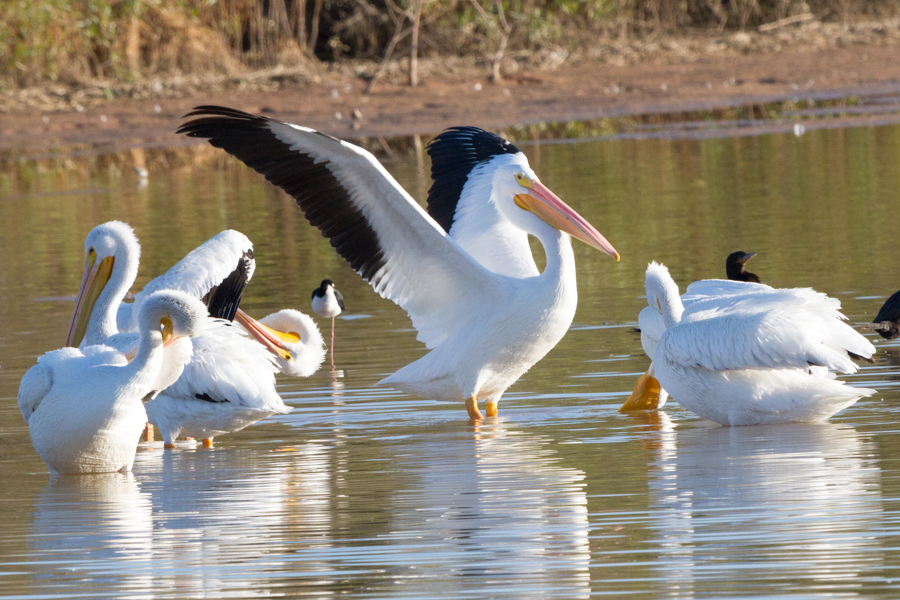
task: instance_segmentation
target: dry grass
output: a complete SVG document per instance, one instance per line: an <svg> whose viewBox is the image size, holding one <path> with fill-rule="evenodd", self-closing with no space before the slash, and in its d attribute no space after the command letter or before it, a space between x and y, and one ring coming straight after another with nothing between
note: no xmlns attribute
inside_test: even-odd
<svg viewBox="0 0 900 600"><path fill-rule="evenodd" d="M396 56L407 54L410 36L401 35L410 28L412 0L40 0L10 0L0 3L0 91L52 84L74 88L96 86L98 81L110 82L105 89L138 89L147 78L197 77L239 78L250 70L285 66L314 74L318 61L380 60L394 36ZM418 49L423 57L479 57L496 68L504 60L551 66L574 54L586 56L611 43L639 40L650 44L661 34L679 34L690 31L718 32L748 30L797 15L808 15L817 22L847 23L858 18L870 20L900 15L900 0L423 0Z"/></svg>

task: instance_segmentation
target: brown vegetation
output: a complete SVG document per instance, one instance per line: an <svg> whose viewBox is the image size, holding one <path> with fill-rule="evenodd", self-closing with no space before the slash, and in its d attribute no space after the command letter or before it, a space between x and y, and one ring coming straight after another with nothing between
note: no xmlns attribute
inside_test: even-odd
<svg viewBox="0 0 900 600"><path fill-rule="evenodd" d="M438 56L480 61L495 81L520 67L552 66L575 56L599 55L598 50L615 44L653 43L662 34L745 31L811 21L847 25L850 21L883 19L900 15L900 0L524 0L41 0L11 0L0 4L0 89L19 89L48 83L76 87L103 80L111 92L149 77L240 76L250 70L286 67L314 78L322 69L321 63L352 59L366 62L359 75L375 78L377 63L390 55L429 58Z"/></svg>

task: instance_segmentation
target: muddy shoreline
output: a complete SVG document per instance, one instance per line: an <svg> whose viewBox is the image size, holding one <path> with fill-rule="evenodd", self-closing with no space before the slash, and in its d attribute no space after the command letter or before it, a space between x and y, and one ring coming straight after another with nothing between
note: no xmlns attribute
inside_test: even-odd
<svg viewBox="0 0 900 600"><path fill-rule="evenodd" d="M174 133L184 114L199 104L221 104L298 123L338 136L352 138L436 133L450 125L467 124L496 129L526 124L588 120L619 116L696 111L793 100L825 100L868 94L900 95L900 46L892 44L826 48L721 56L706 56L688 61L672 58L645 63L625 65L583 63L556 69L520 72L498 84L489 83L481 70L444 76L432 74L417 88L386 82L364 95L364 80L337 72L322 82L282 86L278 91L227 91L148 100L114 99L83 107L48 110L21 108L0 112L0 150L33 152L55 148L88 147L100 152L133 147L175 146L193 143Z"/></svg>

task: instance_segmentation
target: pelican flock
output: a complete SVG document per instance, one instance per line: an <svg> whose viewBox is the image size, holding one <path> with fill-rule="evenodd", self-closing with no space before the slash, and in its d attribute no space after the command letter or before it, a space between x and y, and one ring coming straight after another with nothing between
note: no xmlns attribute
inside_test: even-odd
<svg viewBox="0 0 900 600"><path fill-rule="evenodd" d="M265 417L290 412L275 389L275 372L304 377L313 374L324 358L324 343L311 318L288 308L256 321L238 308L243 292L256 267L250 240L237 231L225 230L195 249L165 273L147 284L130 305L122 301L137 276L140 248L132 229L122 222L108 222L90 231L85 242L85 272L67 336L67 345L84 347L104 343L130 356L139 338L130 330L146 299L161 290L177 290L204 302L209 312L204 332L167 347L153 397L145 404L150 425L158 426L168 447L181 435L201 439L209 446L215 436L236 431ZM233 326L228 320L235 319L241 326Z"/></svg>
<svg viewBox="0 0 900 600"><path fill-rule="evenodd" d="M301 126L216 105L194 108L178 131L227 151L290 195L308 220L376 293L404 308L428 353L378 382L414 395L464 405L471 420L495 416L503 392L556 346L572 324L578 300L572 237L619 260L619 254L603 235L542 183L521 151L507 139L475 127L450 127L427 144L433 182L423 209L369 152L355 145ZM35 448L54 474L131 470L143 423L158 426L168 448L181 436L200 439L210 446L214 437L239 430L267 416L290 412L275 388L275 373L304 378L318 371L328 350L312 318L289 308L256 320L239 307L256 267L252 241L233 229L215 235L125 302L138 274L141 247L130 225L113 221L96 226L86 237L84 273L63 348L44 354L21 380L18 403ZM876 348L844 322L839 301L809 289L774 289L744 267L756 253L734 252L726 258L726 279L693 282L682 296L665 266L652 262L644 274L648 305L639 315L642 346L651 363L621 411L661 409L670 395L687 410L725 426L823 420L875 391L838 382L833 372L855 373L854 359L870 360ZM331 361L334 368L334 318L344 310L343 298L328 278L312 293L313 312L332 320ZM547 264L539 271L528 243L531 236L542 244ZM897 293L875 320L896 321Z"/></svg>

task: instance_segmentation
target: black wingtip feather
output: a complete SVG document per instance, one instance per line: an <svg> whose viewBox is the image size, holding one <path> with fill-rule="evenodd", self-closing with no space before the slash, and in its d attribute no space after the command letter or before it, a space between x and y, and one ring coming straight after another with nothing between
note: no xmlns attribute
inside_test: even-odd
<svg viewBox="0 0 900 600"><path fill-rule="evenodd" d="M385 262L383 250L376 233L352 200L348 191L329 169L329 161L321 159L317 162L309 155L290 149L290 145L277 138L269 125L273 123L285 124L276 120L221 106L206 105L196 107L185 117L197 117L180 126L176 132L192 137L207 139L211 145L225 150L264 176L271 183L279 187L293 197L310 223L319 229L341 256L367 281L371 280ZM316 132L324 137L339 142L336 138Z"/></svg>
<svg viewBox="0 0 900 600"><path fill-rule="evenodd" d="M427 146L427 151L432 161L431 171L433 184L429 191L427 202L427 211L448 233L453 224L457 206L464 187L470 173L475 166L498 155L519 153L519 149L509 141L495 134L476 127L461 126L449 128L434 138Z"/></svg>

